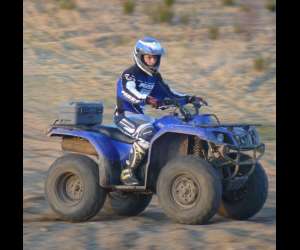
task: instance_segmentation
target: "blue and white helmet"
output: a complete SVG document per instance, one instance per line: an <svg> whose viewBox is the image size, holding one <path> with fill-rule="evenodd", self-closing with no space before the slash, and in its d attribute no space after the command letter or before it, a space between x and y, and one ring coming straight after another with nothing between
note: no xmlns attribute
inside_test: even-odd
<svg viewBox="0 0 300 250"><path fill-rule="evenodd" d="M151 75L154 73L158 72L160 64L160 60L161 56L165 53L164 47L163 49L161 45L157 39L150 37L145 37L142 39L138 40L134 48L134 59L139 68L145 72ZM158 60L154 66L150 66L145 63L143 57L146 54L154 55L158 56Z"/></svg>

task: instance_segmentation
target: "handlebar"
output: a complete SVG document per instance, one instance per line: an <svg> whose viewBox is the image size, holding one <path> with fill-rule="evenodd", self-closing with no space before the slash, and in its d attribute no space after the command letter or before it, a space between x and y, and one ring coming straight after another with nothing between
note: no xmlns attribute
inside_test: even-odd
<svg viewBox="0 0 300 250"><path fill-rule="evenodd" d="M163 110L172 107L178 108L185 121L191 120L192 116L197 115L199 114L199 110L201 107L202 106L201 103L190 103L192 104L194 109L194 113L191 113L188 109L184 107L186 104L185 105L181 105L178 99L173 98L175 99L165 98L167 99L164 99L162 104L159 108Z"/></svg>

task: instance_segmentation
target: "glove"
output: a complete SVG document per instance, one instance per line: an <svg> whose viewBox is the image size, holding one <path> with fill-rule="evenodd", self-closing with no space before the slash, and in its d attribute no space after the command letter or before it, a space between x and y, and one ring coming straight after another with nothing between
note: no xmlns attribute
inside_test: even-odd
<svg viewBox="0 0 300 250"><path fill-rule="evenodd" d="M146 99L146 104L148 104L152 106L154 108L158 108L160 105L159 101L155 98L151 96L147 96Z"/></svg>
<svg viewBox="0 0 300 250"><path fill-rule="evenodd" d="M188 103L202 103L206 106L208 106L208 104L202 97L192 96L188 96Z"/></svg>
<svg viewBox="0 0 300 250"><path fill-rule="evenodd" d="M172 105L177 104L177 101L174 99L166 98L162 101L162 105Z"/></svg>

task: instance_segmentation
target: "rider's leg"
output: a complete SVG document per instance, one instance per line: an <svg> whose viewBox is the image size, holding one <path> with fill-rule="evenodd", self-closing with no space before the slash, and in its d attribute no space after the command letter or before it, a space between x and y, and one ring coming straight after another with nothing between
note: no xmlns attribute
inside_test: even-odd
<svg viewBox="0 0 300 250"><path fill-rule="evenodd" d="M137 139L133 144L130 152L129 157L123 170L122 169L121 178L122 182L127 185L139 185L138 181L134 174L134 172L140 164L144 158L147 153L149 146L149 142L152 137L154 133L154 126L150 123L146 123L140 119L139 120L135 119L130 119L124 116L120 116L115 118L115 122L118 127L126 134Z"/></svg>
<svg viewBox="0 0 300 250"><path fill-rule="evenodd" d="M135 176L135 171L139 165L140 165L144 158L148 150L149 146L149 142L138 140L134 142L130 151L129 157L124 168L121 173L121 180L124 184L129 185L137 185L139 184L138 180ZM144 145L142 147L141 143L142 144ZM147 145L146 147L144 146Z"/></svg>

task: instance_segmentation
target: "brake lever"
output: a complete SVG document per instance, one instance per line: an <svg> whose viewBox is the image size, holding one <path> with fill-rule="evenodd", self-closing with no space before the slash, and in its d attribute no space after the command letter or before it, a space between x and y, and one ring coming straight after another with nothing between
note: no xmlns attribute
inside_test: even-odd
<svg viewBox="0 0 300 250"><path fill-rule="evenodd" d="M157 107L162 110L163 110L174 107L175 108L177 107L174 105L164 105Z"/></svg>
<svg viewBox="0 0 300 250"><path fill-rule="evenodd" d="M186 108L182 107L180 109L184 117L184 120L187 121L191 119L192 117L192 116L188 110Z"/></svg>
<svg viewBox="0 0 300 250"><path fill-rule="evenodd" d="M200 109L202 105L200 104L202 103L193 103L193 104L195 108L199 108Z"/></svg>

